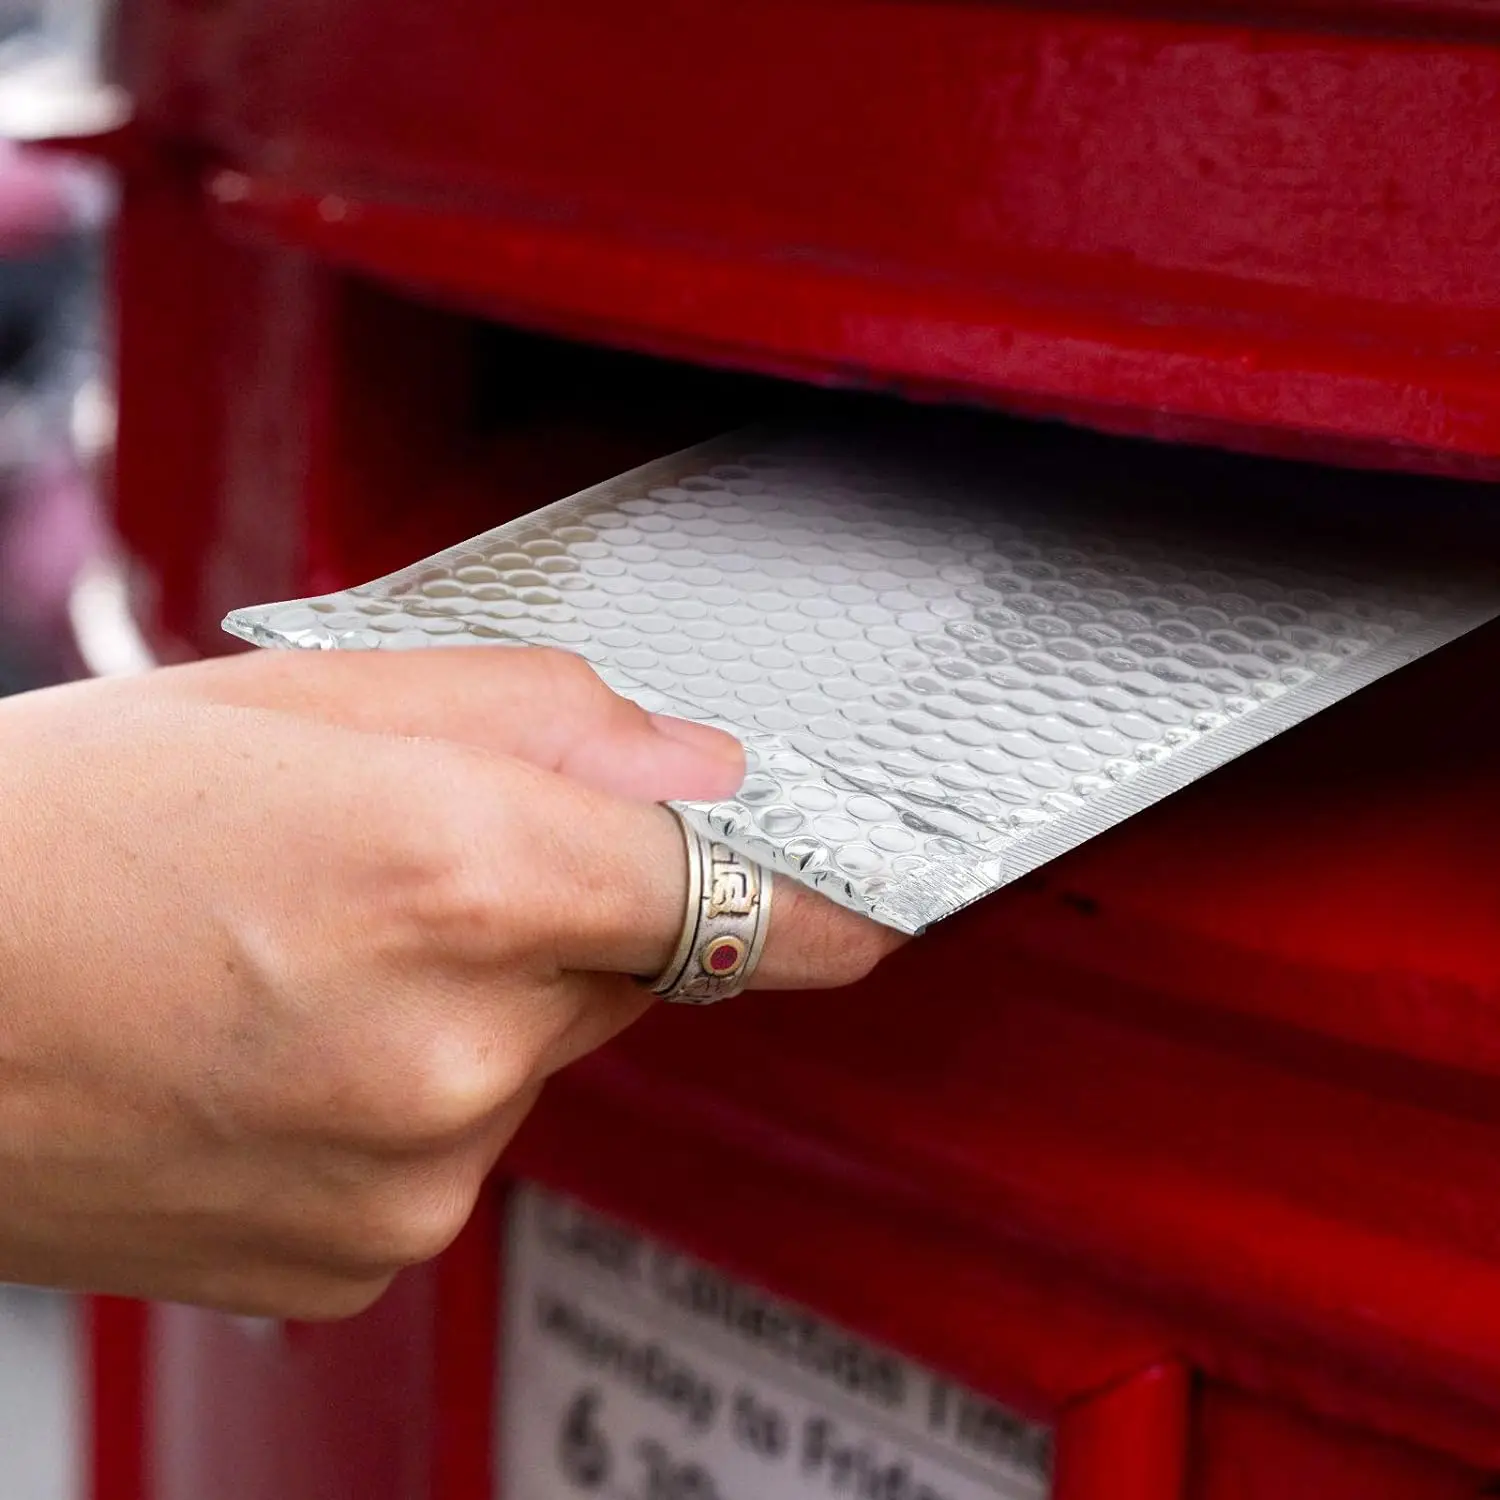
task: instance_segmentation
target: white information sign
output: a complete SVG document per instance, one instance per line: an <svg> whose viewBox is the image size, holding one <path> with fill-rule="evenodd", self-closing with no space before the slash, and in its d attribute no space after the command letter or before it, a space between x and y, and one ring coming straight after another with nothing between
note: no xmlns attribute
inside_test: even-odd
<svg viewBox="0 0 1500 1500"><path fill-rule="evenodd" d="M902 1358L553 1195L523 1187L514 1194L505 1271L503 1360L498 1395L496 1496L502 1500L1044 1500L1049 1493L1050 1433Z"/></svg>

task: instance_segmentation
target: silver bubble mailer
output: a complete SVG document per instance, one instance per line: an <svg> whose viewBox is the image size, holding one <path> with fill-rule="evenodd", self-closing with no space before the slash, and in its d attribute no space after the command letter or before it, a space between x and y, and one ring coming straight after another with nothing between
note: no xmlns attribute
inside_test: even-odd
<svg viewBox="0 0 1500 1500"><path fill-rule="evenodd" d="M912 933L993 891L1372 681L1500 613L1495 580L1410 562L1408 549L1372 546L1362 527L1313 539L1282 506L1275 517L1220 513L1211 496L1163 507L1111 502L1109 478L1062 487L1010 469L1004 450L865 435L762 431L730 436L647 465L374 582L324 597L236 610L225 628L258 645L342 650L543 643L582 654L618 692L653 710L720 726L744 742L750 769L737 798L681 808L702 829L860 913Z"/></svg>

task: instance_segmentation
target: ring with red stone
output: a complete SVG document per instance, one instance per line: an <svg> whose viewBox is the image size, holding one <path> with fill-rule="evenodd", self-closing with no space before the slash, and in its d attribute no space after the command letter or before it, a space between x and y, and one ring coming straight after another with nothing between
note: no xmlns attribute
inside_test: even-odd
<svg viewBox="0 0 1500 1500"><path fill-rule="evenodd" d="M684 839L687 861L687 903L682 931L671 961L650 987L660 998L675 1003L707 1005L737 994L746 986L761 956L768 930L774 882L770 871L724 844L702 835L674 810Z"/></svg>

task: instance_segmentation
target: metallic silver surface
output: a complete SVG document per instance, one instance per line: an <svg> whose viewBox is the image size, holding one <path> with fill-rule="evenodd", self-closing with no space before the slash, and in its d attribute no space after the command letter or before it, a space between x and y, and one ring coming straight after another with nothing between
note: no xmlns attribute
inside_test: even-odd
<svg viewBox="0 0 1500 1500"><path fill-rule="evenodd" d="M744 989L759 962L769 930L774 884L772 874L719 840L707 838L678 813L687 856L687 898L683 931L671 961L650 988L668 1002L701 1005L724 1000Z"/></svg>
<svg viewBox="0 0 1500 1500"><path fill-rule="evenodd" d="M673 954L659 976L650 984L653 992L660 994L681 976L691 955L693 942L699 922L705 863L703 848L705 842L701 834L678 813L674 813L675 819L684 844L687 882L682 928Z"/></svg>
<svg viewBox="0 0 1500 1500"><path fill-rule="evenodd" d="M1082 494L1050 490L997 456L797 432L738 434L653 463L365 586L315 599L236 611L225 627L257 644L337 650L538 642L581 653L613 688L650 709L715 724L740 736L750 770L736 798L681 809L700 831L893 927L914 932L1049 860L1353 691L1500 613L1496 584L1416 571L1364 548L1363 523L1321 540L1279 519L1203 529L1214 497L1158 515L1112 493L1108 474Z"/></svg>

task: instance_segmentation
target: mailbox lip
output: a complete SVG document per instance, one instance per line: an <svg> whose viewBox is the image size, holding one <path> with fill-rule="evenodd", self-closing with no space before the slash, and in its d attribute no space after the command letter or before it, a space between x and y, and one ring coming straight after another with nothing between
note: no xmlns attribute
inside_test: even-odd
<svg viewBox="0 0 1500 1500"><path fill-rule="evenodd" d="M1188 18L1137 5L1035 9L928 3L803 5L764 0L742 11L678 0L625 13L605 0L432 13L418 32L400 0L331 0L313 12L291 0L192 9L147 0L131 14L124 53L146 131L232 170L214 178L226 217L323 256L534 327L807 377L872 381L924 395L961 396L1171 439L1470 475L1500 473L1500 433L1492 407L1494 320L1485 170L1500 137L1472 110L1461 152L1449 143L1453 98L1493 90L1495 26L1474 0L1277 0L1253 17L1217 4Z"/></svg>
<svg viewBox="0 0 1500 1500"><path fill-rule="evenodd" d="M314 183L234 170L210 175L204 189L226 233L311 253L327 264L410 288L440 303L529 330L759 374L885 390L919 400L980 402L1020 416L1070 420L1106 433L1220 447L1245 454L1483 481L1500 477L1500 434L1490 431L1485 367L1469 358L1422 352L1418 340L1396 338L1376 357L1359 346L1357 311L1348 312L1349 326L1285 337L1266 330L1236 336L1185 305L1160 329L1135 317L1129 302L1085 316L1020 278L1010 291L905 284L855 269L700 247L489 212L421 209L359 194L337 177Z"/></svg>

